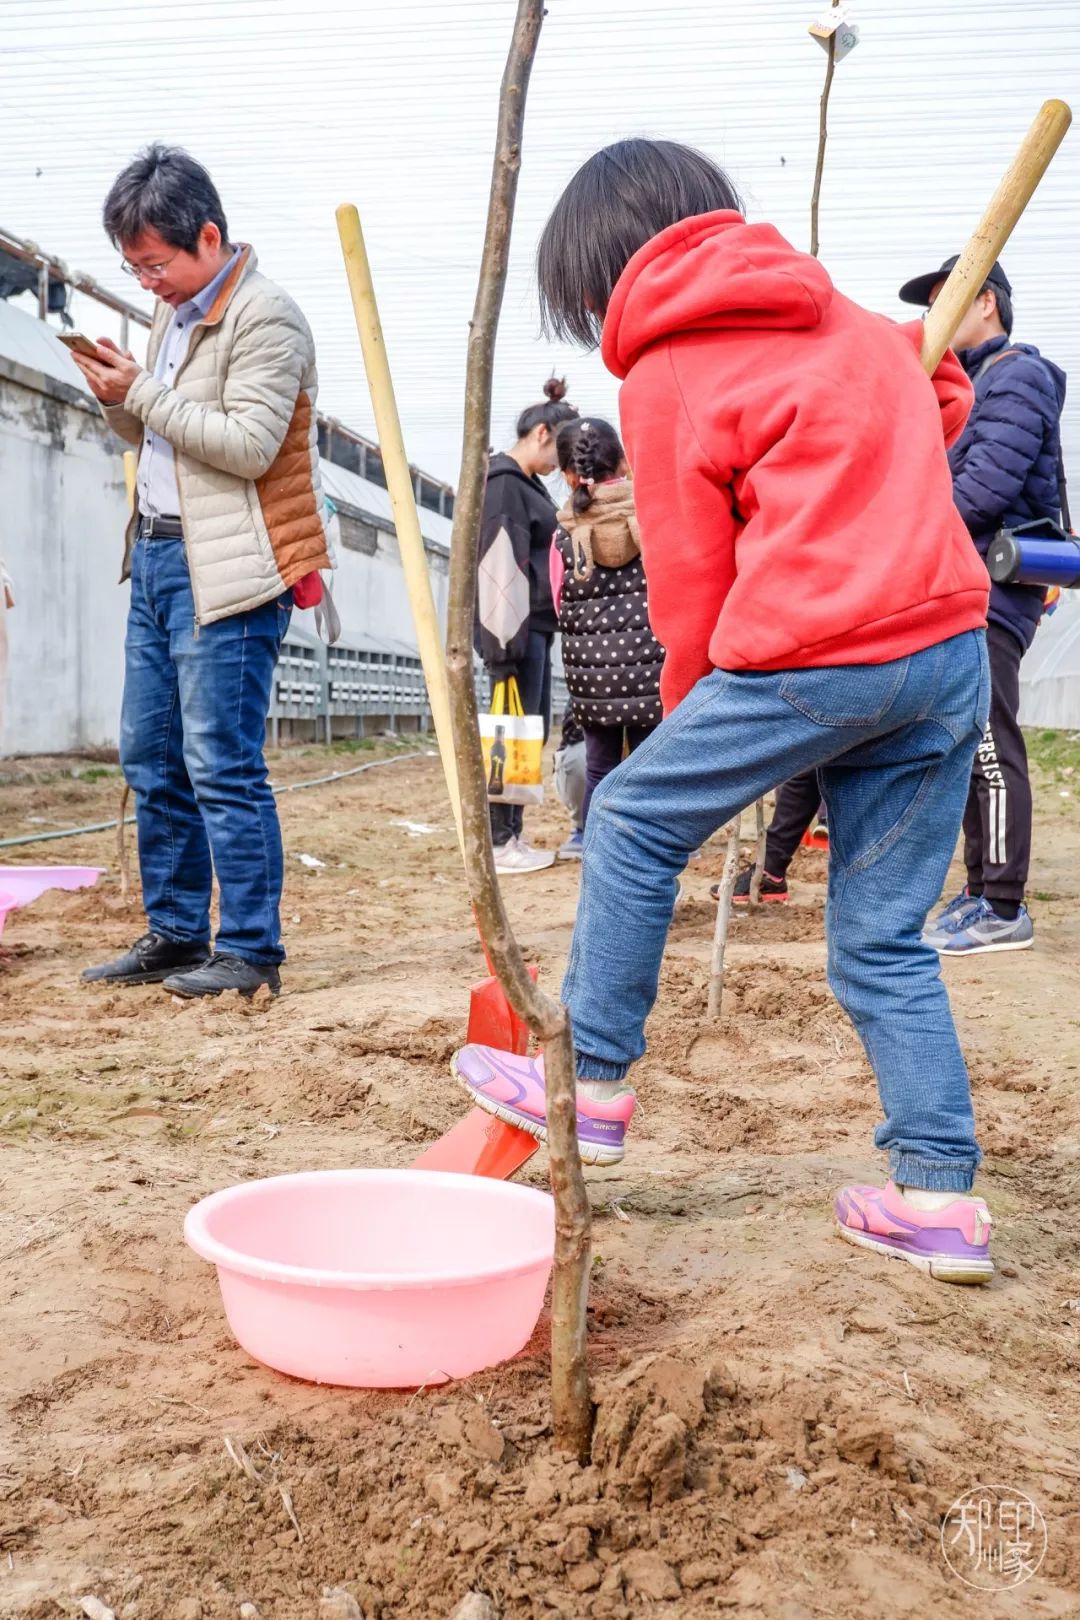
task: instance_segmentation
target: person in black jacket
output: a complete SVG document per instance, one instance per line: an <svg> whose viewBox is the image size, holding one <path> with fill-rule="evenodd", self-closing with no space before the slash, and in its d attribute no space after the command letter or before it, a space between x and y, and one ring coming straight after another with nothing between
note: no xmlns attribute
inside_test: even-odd
<svg viewBox="0 0 1080 1620"><path fill-rule="evenodd" d="M613 426L597 417L563 423L557 434L558 461L572 492L569 505L560 511L552 551L552 567L567 687L586 740L586 781L581 823L585 828L593 792L602 780L659 725L662 715L659 682L665 653L649 626L646 585L632 491L623 446Z"/></svg>
<svg viewBox="0 0 1080 1620"><path fill-rule="evenodd" d="M1065 397L1066 375L1033 346L1012 342L1012 288L1002 266L996 262L952 344L975 388L975 402L964 431L949 452L954 499L978 550L984 559L997 531L1042 519L1058 520L1060 514L1061 458L1060 418ZM967 886L939 914L924 936L944 955L1023 949L1033 945L1033 926L1023 902L1031 849L1032 800L1025 744L1018 719L1020 662L1033 640L1046 604L1043 587L992 584L987 638L991 675L990 721L977 753L964 821ZM908 303L932 304L956 258L903 286L899 297Z"/></svg>
<svg viewBox="0 0 1080 1620"><path fill-rule="evenodd" d="M556 470L555 431L578 413L565 399L566 380L552 378L544 385L545 400L524 410L516 425L517 439L510 451L490 459L479 543L475 647L488 670L493 688L511 675L516 678L525 714L543 716L545 741L551 720L551 648L557 625L550 580L549 553L556 522L556 507L541 479ZM532 849L524 839L522 806L493 802L490 811L496 870L506 874L539 870L553 863L555 853Z"/></svg>

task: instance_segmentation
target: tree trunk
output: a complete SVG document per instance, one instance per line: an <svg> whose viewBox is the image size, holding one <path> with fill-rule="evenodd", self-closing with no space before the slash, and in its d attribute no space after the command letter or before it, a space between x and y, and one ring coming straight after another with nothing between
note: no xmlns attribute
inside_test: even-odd
<svg viewBox="0 0 1080 1620"><path fill-rule="evenodd" d="M829 96L832 90L832 76L836 71L836 34L829 34L829 64L826 69L826 81L821 97L821 106L818 113L818 161L814 166L814 189L810 197L810 250L816 260L821 242L818 227L818 218L821 211L821 184L826 166L826 142L829 137ZM836 5L837 0L832 0L832 5Z"/></svg>
<svg viewBox="0 0 1080 1620"><path fill-rule="evenodd" d="M478 542L486 477L495 339L505 283L519 168L526 93L544 12L544 0L519 0L511 45L501 87L497 137L482 263L468 341L462 457L451 540L447 645L452 720L461 787L465 867L477 922L490 962L510 1002L545 1048L550 1175L557 1212L552 1314L552 1393L554 1434L557 1446L585 1461L590 1447L592 1416L586 1357L586 1308L590 1261L590 1212L577 1145L574 1052L566 1010L537 987L530 976L504 909L493 862L488 805L474 692L472 637L476 594Z"/></svg>
<svg viewBox="0 0 1080 1620"><path fill-rule="evenodd" d="M739 846L740 816L736 817L728 826L728 843L721 881L713 943L707 1009L708 1018L719 1018L722 1008L725 951L731 911L732 897L737 875Z"/></svg>
<svg viewBox="0 0 1080 1620"><path fill-rule="evenodd" d="M125 781L122 791L118 816L117 833L117 856L120 875L121 899L126 906L131 902L131 881L129 851L126 836L125 818L131 790L129 784Z"/></svg>
<svg viewBox="0 0 1080 1620"><path fill-rule="evenodd" d="M759 798L755 803L755 827L756 837L754 861L749 894L749 905L751 910L755 910L759 907L764 865L766 842L766 834L764 816L764 798Z"/></svg>
<svg viewBox="0 0 1080 1620"><path fill-rule="evenodd" d="M827 135L827 114L835 67L836 36L834 32L829 38L827 48L828 56L825 80L819 108L819 129L817 153L811 203L811 240L810 253L817 258L819 250L819 214ZM838 4L838 0L832 0L833 8Z"/></svg>

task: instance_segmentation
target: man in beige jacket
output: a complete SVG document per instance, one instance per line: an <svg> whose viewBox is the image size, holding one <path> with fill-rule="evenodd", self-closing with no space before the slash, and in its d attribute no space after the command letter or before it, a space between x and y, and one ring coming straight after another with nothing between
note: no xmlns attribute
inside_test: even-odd
<svg viewBox="0 0 1080 1620"><path fill-rule="evenodd" d="M330 567L316 443L316 371L312 338L304 317L290 298L258 272L252 247L230 243L220 198L206 170L180 149L153 145L122 172L105 200L104 229L125 258L124 269L158 296L145 368L104 339L100 358L74 356L115 432L139 451L136 507L126 535L124 576L131 579L120 759L135 796L147 933L116 961L86 970L85 979L117 984L158 983L186 997L280 989L282 843L264 758L265 725L275 664L295 599L307 606L319 597L318 570ZM220 924L212 953L209 911L213 871L220 889Z"/></svg>

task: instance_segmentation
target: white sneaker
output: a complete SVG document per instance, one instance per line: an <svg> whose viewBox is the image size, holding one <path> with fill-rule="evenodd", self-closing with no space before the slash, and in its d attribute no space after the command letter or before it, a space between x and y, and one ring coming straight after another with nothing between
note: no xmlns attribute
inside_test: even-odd
<svg viewBox="0 0 1080 1620"><path fill-rule="evenodd" d="M531 872L547 868L554 864L556 857L553 851L534 849L524 844L519 839L511 838L508 843L494 850L495 869L497 873L507 875Z"/></svg>

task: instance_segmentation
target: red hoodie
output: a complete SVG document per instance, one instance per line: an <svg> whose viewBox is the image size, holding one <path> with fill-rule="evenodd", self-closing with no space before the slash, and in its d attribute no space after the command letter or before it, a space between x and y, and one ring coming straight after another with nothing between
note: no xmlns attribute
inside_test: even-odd
<svg viewBox="0 0 1080 1620"><path fill-rule="evenodd" d="M683 220L652 239L633 256L615 288L603 327L602 355L610 371L623 380L619 408L634 484L654 633L667 650L661 689L666 713L712 668L752 671L887 662L985 624L989 579L954 504L946 450L964 427L973 394L959 362L948 352L931 384L919 364L920 323L899 326L840 295L817 260L793 249L774 228L722 211Z"/></svg>

